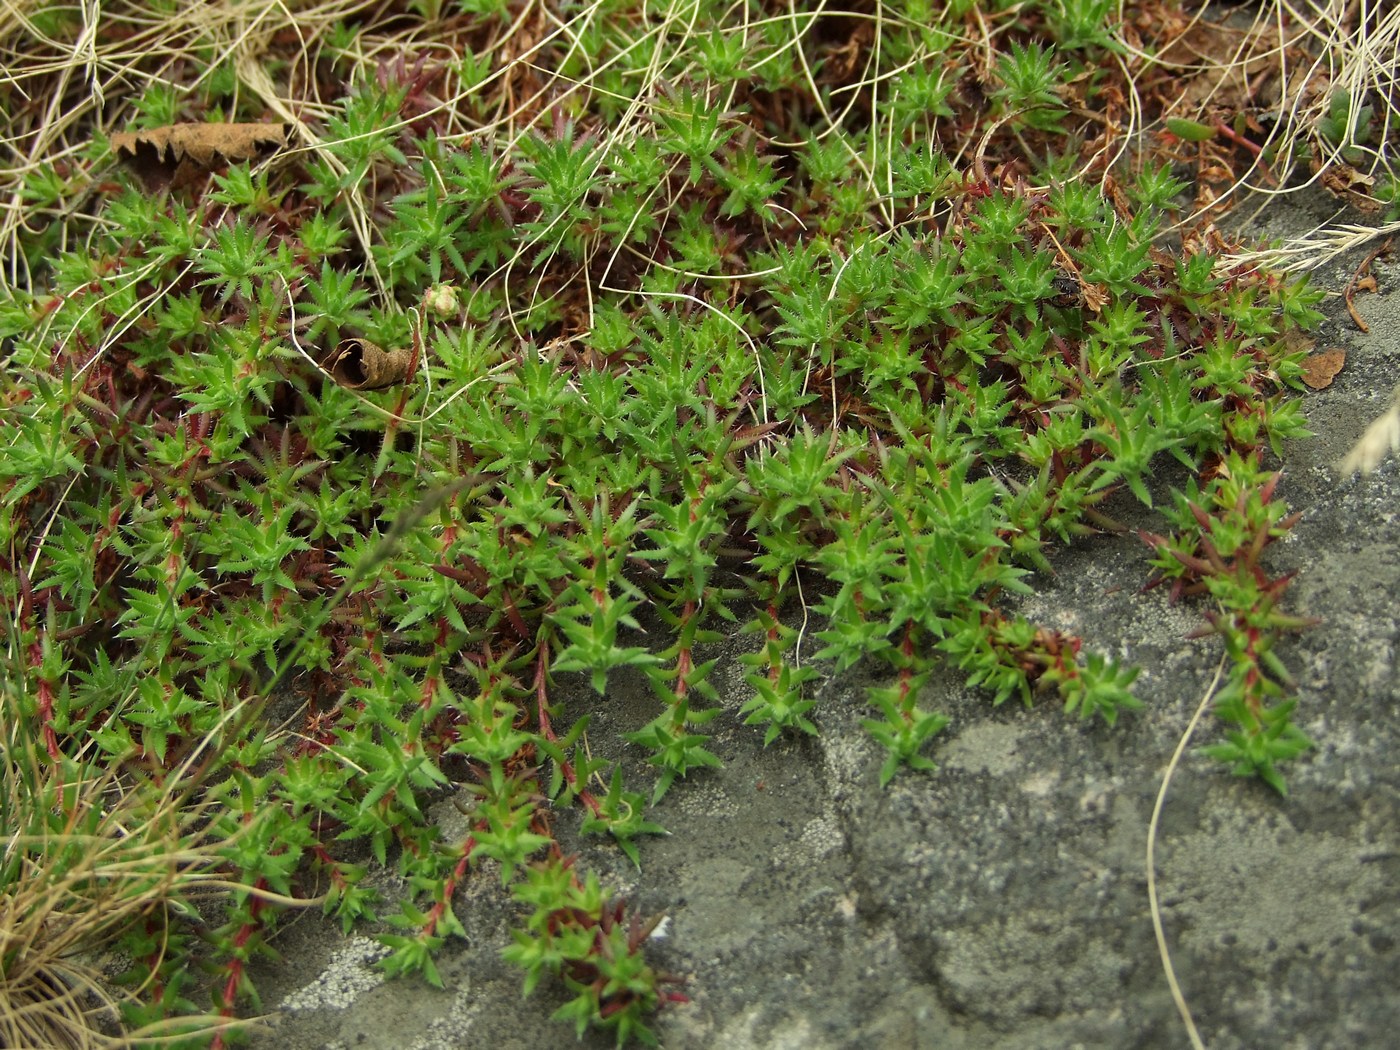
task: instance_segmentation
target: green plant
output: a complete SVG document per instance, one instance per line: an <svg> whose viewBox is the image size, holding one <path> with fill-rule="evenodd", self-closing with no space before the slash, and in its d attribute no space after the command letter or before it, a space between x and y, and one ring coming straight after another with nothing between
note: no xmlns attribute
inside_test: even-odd
<svg viewBox="0 0 1400 1050"><path fill-rule="evenodd" d="M1279 395L1300 373L1284 335L1317 322L1314 292L1199 252L1175 260L1160 249L1153 214L1184 191L1162 154L1135 159L1066 133L1069 115L1122 98L1128 84L1082 62L1114 41L1101 1L1023 5L972 51L963 1L907 6L860 61L833 50L813 62L815 10L735 28L724 8L703 2L681 20L623 2L512 52L523 23L494 1L461 5L476 51L450 62L385 15L267 35L276 91L306 92L304 144L265 164L233 163L150 197L97 145L25 167L8 184L73 227L6 226L15 258L1 312L10 441L0 467L0 582L13 623L14 732L28 742L11 797L32 819L86 821L90 810L64 788L78 773L130 782L173 848L194 849L191 813L227 835L195 851L228 890L201 941L178 879L148 886L169 927L129 908L111 928L134 960L128 1026L178 1029L194 1013L190 961L208 965L216 1026L258 1004L248 964L311 880L344 928L384 912L387 972L441 981L433 956L462 931L453 893L486 865L530 912L506 952L531 988L556 975L573 994L560 1019L646 1041L650 1011L681 996L645 959L649 927L560 851L549 814L570 809L639 867L668 793L722 765L715 726L730 718L711 679L720 627L751 639L738 715L770 745L822 730L819 675L863 663L872 677L863 724L880 751L879 781L930 768L947 716L931 709L924 684L944 664L994 703L1051 695L1066 714L1110 724L1136 709L1133 669L1014 610L1058 545L1118 526L1104 511L1117 491L1168 504L1169 535L1151 537L1154 571L1182 597L1205 596L1235 671L1218 710L1229 730L1207 753L1282 789L1280 765L1305 747L1275 643L1297 626L1260 557L1291 522L1261 464L1265 449L1304 433L1296 406ZM190 45L187 66L134 68L153 85L122 112L136 124L272 116L218 48ZM591 704L626 676L649 683L658 707L603 760L585 742ZM405 366L386 388L340 387L324 365L347 347L377 347ZM370 891L357 849L403 876L407 897L386 903ZM428 816L431 801L451 790L468 826L449 840ZM1153 477L1166 455L1197 480L1170 494ZM262 715L272 694L302 705L286 733ZM652 779L639 791L614 753L631 748ZM430 36L443 12L433 3L400 18ZM341 97L310 97L330 82L353 84ZM170 24L203 34L178 8ZM319 41L307 57L282 40Z"/></svg>
<svg viewBox="0 0 1400 1050"><path fill-rule="evenodd" d="M650 1046L658 1043L644 1021L661 1001L686 1002L684 994L666 988L667 979L655 973L645 962L640 951L658 922L627 915L621 902L612 902L591 873L580 882L569 861L556 858L534 866L513 892L514 899L534 909L523 930L514 931L515 943L502 954L526 971L525 994L529 994L547 971L562 975L576 997L554 1012L555 1019L571 1022L580 1036L591 1024L615 1030L619 1045L634 1037Z"/></svg>
<svg viewBox="0 0 1400 1050"><path fill-rule="evenodd" d="M1111 49L1115 42L1109 22L1111 14L1116 13L1118 6L1113 0L1057 0L1049 7L1048 15L1053 34L1059 46L1066 50L1097 48Z"/></svg>
<svg viewBox="0 0 1400 1050"><path fill-rule="evenodd" d="M1400 178L1390 174L1381 179L1376 186L1373 193L1377 200L1384 202L1387 206L1383 216L1385 222L1390 223L1400 219Z"/></svg>
<svg viewBox="0 0 1400 1050"><path fill-rule="evenodd" d="M1270 578L1259 562L1265 548L1286 533L1297 517L1272 498L1280 475L1264 473L1256 462L1232 454L1206 492L1178 493L1172 519L1180 531L1172 537L1144 534L1144 538L1156 551L1160 583L1171 579L1175 594L1204 590L1216 602L1216 609L1206 614L1211 630L1223 639L1230 664L1229 678L1217 697L1216 715L1233 726L1223 742L1203 748L1203 753L1231 766L1237 775L1257 775L1282 795L1287 785L1277 766L1313 746L1308 737L1290 721L1297 700L1287 695L1293 679L1274 650L1283 633L1309 627L1311 620L1282 612L1277 605L1292 576Z"/></svg>
<svg viewBox="0 0 1400 1050"><path fill-rule="evenodd" d="M1053 129L1067 114L1061 99L1060 88L1066 78L1066 67L1054 61L1054 51L1034 41L1025 45L1013 44L1009 52L1000 58L996 68L996 75L1000 84L993 94L1012 123L1042 130Z"/></svg>
<svg viewBox="0 0 1400 1050"><path fill-rule="evenodd" d="M1363 155L1355 146L1368 144L1371 140L1374 117L1374 106L1367 104L1358 105L1348 92L1340 90L1334 92L1331 96L1327 110L1318 121L1317 130L1328 145L1340 149L1344 158L1353 163L1359 163Z"/></svg>
<svg viewBox="0 0 1400 1050"><path fill-rule="evenodd" d="M209 802L191 804L189 794L214 756L194 753L167 787L124 770L63 755L58 740L72 730L73 697L63 679L67 671L46 630L27 650L29 668L21 665L14 622L6 633L11 658L0 670L0 817L8 834L0 878L0 1037L7 1046L68 1046L82 1048L109 1045L101 1033L111 1017L125 1016L130 1040L200 1040L239 1027L235 1021L200 1011L187 997L192 983L179 967L160 962L163 952L188 950L191 940L181 927L192 917L203 886L222 871L223 851L251 833ZM120 939L140 962L152 962L136 989L110 987L91 962L93 951ZM85 728L111 726L140 708L131 679L110 682L121 688ZM21 620L34 610L20 608Z"/></svg>

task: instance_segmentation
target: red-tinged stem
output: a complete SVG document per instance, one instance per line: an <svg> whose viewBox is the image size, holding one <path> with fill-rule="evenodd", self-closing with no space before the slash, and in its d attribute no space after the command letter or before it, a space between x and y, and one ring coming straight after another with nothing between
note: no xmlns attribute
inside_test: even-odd
<svg viewBox="0 0 1400 1050"><path fill-rule="evenodd" d="M338 863L319 842L312 844L311 851L316 860L327 868L328 875L332 882L340 886L344 886L346 881L340 872Z"/></svg>
<svg viewBox="0 0 1400 1050"><path fill-rule="evenodd" d="M913 724L913 718L908 700L912 688L913 670L913 662L915 651L912 623L907 622L901 647L901 652L905 659L900 671L899 686L899 703L902 716L907 724Z"/></svg>
<svg viewBox="0 0 1400 1050"><path fill-rule="evenodd" d="M385 442L390 443L394 441L412 387L412 383L406 382L403 387L385 430ZM407 376L411 378L414 374L422 355L421 329L416 324L412 326L412 350L407 370Z"/></svg>
<svg viewBox="0 0 1400 1050"><path fill-rule="evenodd" d="M1246 149L1257 157L1262 154L1262 148L1256 144L1236 133L1231 127L1220 121L1216 121L1214 125L1216 132L1237 145Z"/></svg>
<svg viewBox="0 0 1400 1050"><path fill-rule="evenodd" d="M780 637L777 607L771 599L766 610L770 625L766 633L767 651L770 657L769 678L770 682L776 684L781 677L781 659L771 659L776 652Z"/></svg>
<svg viewBox="0 0 1400 1050"><path fill-rule="evenodd" d="M539 643L537 655L535 675L535 690L538 722L541 734L548 741L555 742L556 737L552 729L547 700L547 671L549 655L548 642L542 638Z"/></svg>
<svg viewBox="0 0 1400 1050"><path fill-rule="evenodd" d="M549 653L547 640L541 639L538 648L535 675L535 689L536 709L541 735L551 743L557 742L557 736L553 731L548 711L547 676ZM595 816L600 816L602 809L601 805L591 793L580 788L577 775L570 761L560 761L560 772L570 787Z"/></svg>
<svg viewBox="0 0 1400 1050"><path fill-rule="evenodd" d="M170 527L170 547L165 564L167 584L174 596L181 575L183 544L183 526L189 501L181 495L174 500L177 514Z"/></svg>
<svg viewBox="0 0 1400 1050"><path fill-rule="evenodd" d="M688 678L694 667L690 645L684 645L678 652L676 662L676 681L674 692L677 701L674 710L679 712L689 693L689 683ZM697 607L694 600L687 599L682 612L679 632L682 638L686 637L688 627L696 612ZM677 720L678 729L683 718Z"/></svg>
<svg viewBox="0 0 1400 1050"><path fill-rule="evenodd" d="M1245 629L1246 642L1245 653L1249 660L1249 665L1246 671L1244 686L1244 698L1249 709L1256 719L1261 719L1262 707L1261 691L1259 687L1262 677L1259 667L1258 652L1258 643L1260 639L1260 632L1257 628L1249 627Z"/></svg>
<svg viewBox="0 0 1400 1050"><path fill-rule="evenodd" d="M428 913L424 929L425 936L433 936L443 913L449 907L456 888L468 871L471 856L477 846L472 835L468 835L462 847L462 855L444 884L442 900L434 904ZM478 827L485 826L483 821Z"/></svg>
<svg viewBox="0 0 1400 1050"><path fill-rule="evenodd" d="M30 667L37 675L37 706L47 753L56 766L60 765L62 757L56 734L52 726L53 712L53 683L44 678L40 672L43 664L44 648L42 641L41 629L35 626L35 639L28 648ZM19 620L22 630L34 624L36 598L28 575L21 566L18 571L18 579L20 594Z"/></svg>
<svg viewBox="0 0 1400 1050"><path fill-rule="evenodd" d="M371 660L379 671L384 671L386 666L382 656L375 643L379 633L377 629L370 627L365 630L364 637L367 652Z"/></svg>
<svg viewBox="0 0 1400 1050"><path fill-rule="evenodd" d="M62 753L52 723L54 716L53 702L54 698L53 684L41 675L37 682L37 706L46 752L55 765L57 770L61 768ZM37 641L30 646L31 666L37 670L42 666L43 646Z"/></svg>
<svg viewBox="0 0 1400 1050"><path fill-rule="evenodd" d="M425 675L420 692L419 707L425 711L431 708L433 697L439 684L438 665L435 658L431 670ZM445 616L439 616L437 624L437 632L432 650L435 655L442 652L450 635L450 626Z"/></svg>
<svg viewBox="0 0 1400 1050"><path fill-rule="evenodd" d="M158 945L143 960L144 965L150 976L150 983L149 1002L159 1002L165 993L165 982L161 974L161 966L165 959L163 948L163 938L158 938ZM154 933L156 929L154 919L148 916L144 925L145 932L149 935Z"/></svg>
<svg viewBox="0 0 1400 1050"><path fill-rule="evenodd" d="M221 992L218 1013L220 1017L230 1018L234 1016L237 993L243 979L246 960L234 956L229 962L227 975ZM249 900L249 920L240 927L233 940L233 947L235 956L244 949L262 926L258 916L267 904L261 897L254 895ZM225 1050L224 1033L216 1033L209 1050ZM266 879L260 878L254 882L254 889L267 889Z"/></svg>

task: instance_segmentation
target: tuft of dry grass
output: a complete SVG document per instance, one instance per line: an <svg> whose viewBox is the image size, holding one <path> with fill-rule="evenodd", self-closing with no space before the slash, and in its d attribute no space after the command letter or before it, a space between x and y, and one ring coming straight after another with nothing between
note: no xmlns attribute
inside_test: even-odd
<svg viewBox="0 0 1400 1050"><path fill-rule="evenodd" d="M1292 273L1309 271L1377 240L1400 232L1400 220L1376 226L1348 223L1323 226L1293 238L1278 246L1227 255L1222 260L1225 264L1239 267L1268 269L1280 273Z"/></svg>
<svg viewBox="0 0 1400 1050"><path fill-rule="evenodd" d="M1400 7L1372 0L1274 0L1260 5L1241 37L1248 42L1227 64L1203 64L1204 75L1218 85L1237 84L1264 94L1242 98L1266 120L1253 140L1255 160L1219 197L1224 200L1247 198L1260 211L1279 196L1318 184L1369 186L1400 177L1390 146L1400 129ZM1310 269L1370 241L1400 231L1400 223L1349 223L1325 224L1276 246L1226 257L1229 263L1292 272ZM1349 99L1342 128L1338 129L1330 117L1335 98ZM1198 105L1194 120L1211 112L1208 98ZM1352 198L1342 191L1339 201L1365 204L1364 195ZM1297 178L1297 169L1306 160L1307 177ZM1363 209L1374 215L1380 208L1371 204Z"/></svg>
<svg viewBox="0 0 1400 1050"><path fill-rule="evenodd" d="M335 100L323 98L328 63L348 82L391 64L440 61L449 70L429 112L445 118L446 141L494 135L513 145L572 96L585 94L606 68L589 62L586 74L567 80L541 64L542 55L572 56L600 16L598 3L584 5L564 19L528 4L508 27L484 37L460 18L404 18L370 0L273 0L211 5L171 4L165 17L152 17L149 5L84 3L58 10L33 0L10 0L0 8L0 97L7 99L8 126L0 136L0 236L8 284L32 286L16 239L23 228L58 223L63 251L79 247L91 228L89 152L94 135L125 129L138 116L134 102L151 84L163 84L183 100L199 91L217 67L234 69L239 83L229 108L255 108L292 125L297 148L337 165L322 135ZM1121 118L1108 121L1089 167L1151 144L1171 117L1223 128L1231 134L1193 157L1179 150L1174 159L1194 163L1209 184L1183 225L1218 214L1256 192L1269 197L1296 189L1299 159L1309 158L1308 186L1342 163L1369 178L1396 175L1385 146L1400 126L1400 7L1371 0L1267 0L1248 19L1211 23L1204 7L1190 16L1167 5L1146 5L1113 33L1126 89ZM658 59L649 81L639 86L623 119L603 130L597 156L635 136L664 101ZM34 208L25 201L24 178L46 165L72 176L71 191L61 208ZM660 39L683 49L693 29L685 10L673 4L636 32L638 47ZM1314 255L1316 235L1331 242L1358 235L1356 227L1336 227L1242 261L1287 266ZM793 10L757 20L746 7L730 31L746 37L774 21L790 21L796 42L817 17ZM868 90L878 122L881 82L859 75L832 93L830 122ZM1322 134L1333 97L1371 100L1372 115L1367 136L1360 104L1351 107L1341 142ZM489 60L493 73L468 92L452 68L463 52ZM363 248L373 239L366 201L356 199L351 218ZM986 55L1005 25L978 19ZM348 22L361 26L349 46L332 38ZM875 184L885 176L873 156L865 174ZM201 73L192 76L191 54L199 51ZM823 98L803 54L815 98ZM488 113L471 104L490 95ZM1237 171L1240 153L1253 158ZM716 98L722 111L732 99Z"/></svg>
<svg viewBox="0 0 1400 1050"><path fill-rule="evenodd" d="M7 832L0 860L0 1045L15 1050L92 1050L167 1043L243 1023L201 1014L123 1032L120 1009L125 1002L139 1003L145 988L115 988L96 963L102 948L136 922L164 930L176 910L189 911L189 901L230 888L222 876L205 806L189 802L187 776L170 778L166 789L110 771L98 772L79 762L52 763L23 715L22 688L8 681L0 714L0 817ZM194 752L181 772L189 774L201 751Z"/></svg>

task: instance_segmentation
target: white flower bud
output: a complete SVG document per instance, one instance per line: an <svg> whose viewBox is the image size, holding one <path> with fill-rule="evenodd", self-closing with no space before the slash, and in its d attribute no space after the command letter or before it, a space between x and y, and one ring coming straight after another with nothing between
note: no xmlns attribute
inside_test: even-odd
<svg viewBox="0 0 1400 1050"><path fill-rule="evenodd" d="M425 304L427 308L441 317L447 317L456 313L459 304L458 291L454 285L444 284L431 287L425 297Z"/></svg>

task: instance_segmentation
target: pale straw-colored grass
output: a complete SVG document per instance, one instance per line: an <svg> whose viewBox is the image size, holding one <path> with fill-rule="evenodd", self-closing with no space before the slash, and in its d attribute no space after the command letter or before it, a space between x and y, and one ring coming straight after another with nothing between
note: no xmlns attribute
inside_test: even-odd
<svg viewBox="0 0 1400 1050"><path fill-rule="evenodd" d="M1340 464L1338 469L1345 477L1357 472L1364 475L1373 472L1391 452L1400 452L1400 386L1396 386L1386 411L1370 424L1357 443Z"/></svg>
<svg viewBox="0 0 1400 1050"><path fill-rule="evenodd" d="M138 922L153 931L168 930L175 912L189 910L190 902L235 888L221 873L220 843L210 839L207 807L191 800L190 775L208 755L208 744L194 749L161 789L78 760L60 766L50 761L29 719L13 716L21 708L22 684L8 680L0 714L0 804L6 830L0 862L0 1047L31 1050L93 1050L173 1042L196 1031L210 1033L249 1023L211 1015L188 1016L124 1032L119 1019L123 1002L138 1002L147 987L117 988L108 981L96 961L103 947Z"/></svg>
<svg viewBox="0 0 1400 1050"><path fill-rule="evenodd" d="M1277 158L1270 178L1263 177L1262 162L1255 162L1226 192L1226 196L1249 194L1251 206L1263 211L1274 198L1318 183L1326 172L1342 166L1373 182L1400 177L1392 148L1400 127L1400 6L1378 0L1272 0L1257 11L1253 29L1271 28L1274 47L1253 59L1266 58L1277 65L1273 76L1281 88L1275 119L1259 147ZM1310 269L1400 228L1400 223L1331 223L1288 239L1280 245L1230 257L1226 261L1235 266L1257 265L1291 271ZM1352 99L1341 139L1332 138L1322 132L1335 94ZM1306 179L1293 178L1302 156L1310 158ZM1370 108L1369 125L1362 127L1362 113Z"/></svg>

